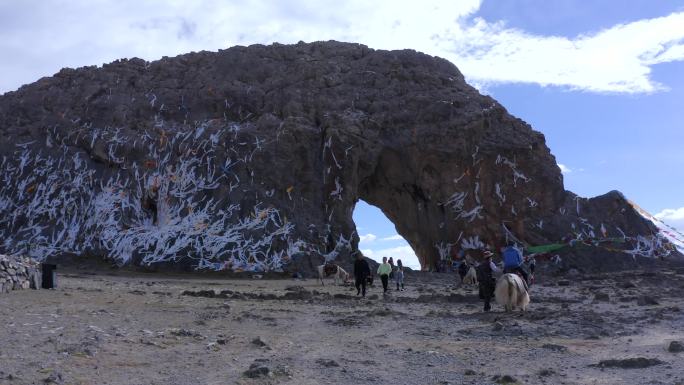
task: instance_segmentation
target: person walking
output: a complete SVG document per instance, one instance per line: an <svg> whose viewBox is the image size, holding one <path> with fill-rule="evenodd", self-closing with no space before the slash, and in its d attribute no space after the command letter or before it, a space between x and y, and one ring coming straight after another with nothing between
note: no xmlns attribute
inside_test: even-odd
<svg viewBox="0 0 684 385"><path fill-rule="evenodd" d="M484 311L487 312L491 310L491 300L494 296L496 281L494 275L498 270L492 260L493 253L489 251L484 251L484 259L476 268L479 287L479 296L484 302Z"/></svg>
<svg viewBox="0 0 684 385"><path fill-rule="evenodd" d="M358 253L357 258L354 264L353 274L355 278L355 286L357 290L357 297L360 293L364 298L366 294L366 286L368 277L371 276L371 271L368 262L366 261L361 253Z"/></svg>
<svg viewBox="0 0 684 385"><path fill-rule="evenodd" d="M388 262L391 268L391 273L390 271L389 278L390 280L394 278L394 273L396 268L393 259L393 257L389 257Z"/></svg>
<svg viewBox="0 0 684 385"><path fill-rule="evenodd" d="M401 259L397 259L397 266L394 275L395 280L397 289L395 290L400 291L398 290L404 291L404 274L403 265Z"/></svg>
<svg viewBox="0 0 684 385"><path fill-rule="evenodd" d="M378 267L377 274L380 276L383 288L383 294L386 294L388 290L389 274L390 274L392 270L391 266L387 261L387 257L383 257L383 263Z"/></svg>
<svg viewBox="0 0 684 385"><path fill-rule="evenodd" d="M535 255L532 255L528 256L528 264L530 272L529 279L529 284L532 285L535 283L535 276L536 260L534 256Z"/></svg>

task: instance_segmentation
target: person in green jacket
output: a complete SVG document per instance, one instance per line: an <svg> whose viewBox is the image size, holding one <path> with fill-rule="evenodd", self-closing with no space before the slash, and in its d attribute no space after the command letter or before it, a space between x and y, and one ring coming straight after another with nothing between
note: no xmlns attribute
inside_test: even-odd
<svg viewBox="0 0 684 385"><path fill-rule="evenodd" d="M383 257L383 262L378 268L377 272L380 276L383 288L383 293L386 293L388 290L389 274L391 273L392 269L391 265L387 262L387 257Z"/></svg>

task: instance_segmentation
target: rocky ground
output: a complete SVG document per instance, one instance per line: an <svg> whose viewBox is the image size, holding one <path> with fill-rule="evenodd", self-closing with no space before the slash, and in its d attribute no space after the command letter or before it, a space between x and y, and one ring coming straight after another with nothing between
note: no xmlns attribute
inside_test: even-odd
<svg viewBox="0 0 684 385"><path fill-rule="evenodd" d="M504 314L498 305L493 313L483 313L474 289L456 286L454 276L423 273L409 275L407 290L383 298L377 285L366 300L359 300L351 287L322 286L313 280L228 279L117 272L84 273L75 270L61 275L58 290L23 290L0 295L0 384L367 384L675 384L684 383L684 352L678 341L684 341L684 298L684 270L626 272L577 278L539 278L532 291L532 303L527 313Z"/></svg>

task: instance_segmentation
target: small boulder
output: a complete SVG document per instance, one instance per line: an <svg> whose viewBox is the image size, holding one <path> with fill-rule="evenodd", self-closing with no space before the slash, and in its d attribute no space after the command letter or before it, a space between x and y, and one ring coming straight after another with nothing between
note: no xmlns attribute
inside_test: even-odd
<svg viewBox="0 0 684 385"><path fill-rule="evenodd" d="M659 303L656 299L652 297L647 295L642 295L644 296L640 296L637 300L637 305L641 306L658 305Z"/></svg>
<svg viewBox="0 0 684 385"><path fill-rule="evenodd" d="M491 379L494 381L498 384L515 384L518 382L517 379L509 375L504 375L502 376L495 376Z"/></svg>
<svg viewBox="0 0 684 385"><path fill-rule="evenodd" d="M268 377L270 374L270 370L268 367L258 363L253 363L248 370L246 370L243 374L245 377L250 378L259 378Z"/></svg>
<svg viewBox="0 0 684 385"><path fill-rule="evenodd" d="M331 359L324 359L320 358L322 359L317 359L316 362L318 364L325 367L339 367L340 365L335 361Z"/></svg>
<svg viewBox="0 0 684 385"><path fill-rule="evenodd" d="M684 352L684 345L682 342L678 341L672 341L668 346L668 352L673 353L679 353Z"/></svg>
<svg viewBox="0 0 684 385"><path fill-rule="evenodd" d="M594 297L595 301L606 302L610 301L610 299L609 294L602 292L597 292Z"/></svg>
<svg viewBox="0 0 684 385"><path fill-rule="evenodd" d="M255 337L251 342L251 344L261 348L269 348L267 344L260 338L262 337Z"/></svg>
<svg viewBox="0 0 684 385"><path fill-rule="evenodd" d="M543 347L541 348L546 349L558 352L567 352L568 350L568 348L564 346L555 344L545 344L541 346Z"/></svg>
<svg viewBox="0 0 684 385"><path fill-rule="evenodd" d="M541 377L546 377L551 376L555 374L555 371L551 369L542 369L536 374Z"/></svg>

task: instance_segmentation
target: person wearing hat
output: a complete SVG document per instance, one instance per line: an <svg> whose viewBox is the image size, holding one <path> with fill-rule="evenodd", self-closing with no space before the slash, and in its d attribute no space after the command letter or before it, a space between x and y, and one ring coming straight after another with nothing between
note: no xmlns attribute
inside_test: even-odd
<svg viewBox="0 0 684 385"><path fill-rule="evenodd" d="M487 312L491 310L491 300L494 296L496 281L494 275L498 270L492 259L493 255L491 251L487 250L483 253L484 259L476 268L479 287L479 296L484 302L484 311Z"/></svg>

